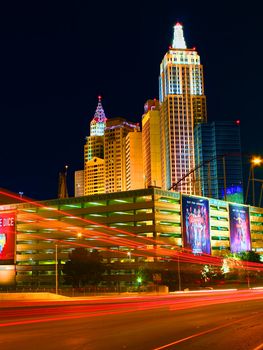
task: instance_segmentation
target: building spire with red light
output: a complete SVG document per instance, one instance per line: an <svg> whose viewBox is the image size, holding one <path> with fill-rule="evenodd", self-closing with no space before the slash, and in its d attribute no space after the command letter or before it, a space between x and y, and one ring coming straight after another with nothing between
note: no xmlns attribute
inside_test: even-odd
<svg viewBox="0 0 263 350"><path fill-rule="evenodd" d="M102 97L100 96L98 96L98 104L93 118L90 124L90 136L102 136L104 135L104 131L106 124L106 120L107 120L101 101Z"/></svg>
<svg viewBox="0 0 263 350"><path fill-rule="evenodd" d="M187 49L184 37L183 28L182 24L178 22L177 22L174 27L174 35L173 40L172 47L176 49Z"/></svg>

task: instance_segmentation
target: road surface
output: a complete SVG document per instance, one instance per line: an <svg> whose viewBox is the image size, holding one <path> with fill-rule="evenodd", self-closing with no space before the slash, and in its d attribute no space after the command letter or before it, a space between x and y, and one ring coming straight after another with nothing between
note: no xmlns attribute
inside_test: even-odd
<svg viewBox="0 0 263 350"><path fill-rule="evenodd" d="M51 349L90 350L125 350L198 349L229 350L256 350L263 349L263 290L244 290L243 291L190 293L160 296L123 297L88 300L77 300L66 302L21 302L6 308L4 301L0 307L0 348L4 350L47 350Z"/></svg>

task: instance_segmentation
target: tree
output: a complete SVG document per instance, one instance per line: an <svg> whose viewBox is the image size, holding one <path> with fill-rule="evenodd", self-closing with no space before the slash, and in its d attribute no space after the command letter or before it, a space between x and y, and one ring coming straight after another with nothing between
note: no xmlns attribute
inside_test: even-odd
<svg viewBox="0 0 263 350"><path fill-rule="evenodd" d="M223 275L221 270L219 266L216 266L207 264L203 266L201 270L201 285L205 286L205 285L209 284L213 284L218 283L218 282L223 280L224 279L224 275Z"/></svg>
<svg viewBox="0 0 263 350"><path fill-rule="evenodd" d="M251 250L252 251L241 252L239 253L240 259L240 260L252 262L256 262L261 263L260 255L256 252Z"/></svg>
<svg viewBox="0 0 263 350"><path fill-rule="evenodd" d="M260 256L257 252L250 250L252 251L244 251L237 253L231 253L226 257L231 258L233 258L237 260L247 261L252 262L256 262L261 263Z"/></svg>
<svg viewBox="0 0 263 350"><path fill-rule="evenodd" d="M257 270L255 268L258 264L262 264L260 255L256 252L251 250L252 251L244 251L237 253L232 253L228 254L223 261L223 265L222 269L225 274L227 279L234 280L234 279L243 280L249 280L253 279L255 281L261 278L261 268ZM256 263L250 266L249 262ZM250 267L253 266L253 268Z"/></svg>
<svg viewBox="0 0 263 350"><path fill-rule="evenodd" d="M65 275L65 279L66 283L70 283L74 287L79 287L84 286L88 284L97 285L101 281L102 275L105 270L105 266L102 262L102 259L100 254L97 250L89 251L85 248L75 248L69 255L69 259L66 263L63 268L63 272Z"/></svg>

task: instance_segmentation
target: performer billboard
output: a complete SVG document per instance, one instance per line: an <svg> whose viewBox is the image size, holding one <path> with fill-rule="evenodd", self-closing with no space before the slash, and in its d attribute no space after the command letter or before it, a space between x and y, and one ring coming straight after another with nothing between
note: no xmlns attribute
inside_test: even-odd
<svg viewBox="0 0 263 350"><path fill-rule="evenodd" d="M209 215L209 201L206 199L196 197L186 196L182 195L182 218L183 236L184 246L191 249L193 253L198 254L204 253L211 254L210 232Z"/></svg>
<svg viewBox="0 0 263 350"><path fill-rule="evenodd" d="M11 263L15 262L14 261L15 243L15 212L0 212L0 265L2 261L7 261Z"/></svg>
<svg viewBox="0 0 263 350"><path fill-rule="evenodd" d="M232 253L237 253L243 251L247 251L251 250L250 222L249 217L249 207L245 206L233 204L229 204L229 209L230 231L230 248Z"/></svg>

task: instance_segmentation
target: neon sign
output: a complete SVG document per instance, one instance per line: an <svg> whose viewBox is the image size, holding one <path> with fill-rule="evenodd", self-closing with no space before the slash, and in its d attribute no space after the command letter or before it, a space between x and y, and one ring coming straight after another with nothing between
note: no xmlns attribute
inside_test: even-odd
<svg viewBox="0 0 263 350"><path fill-rule="evenodd" d="M0 264L1 262L2 261L14 261L15 241L15 212L0 212Z"/></svg>

